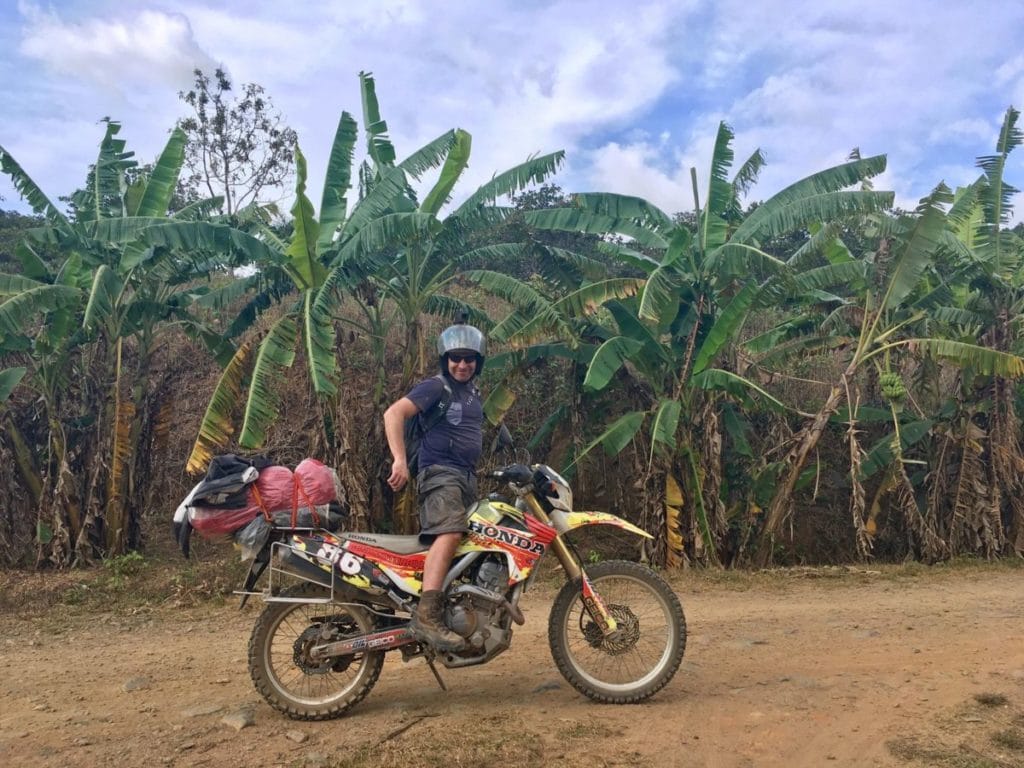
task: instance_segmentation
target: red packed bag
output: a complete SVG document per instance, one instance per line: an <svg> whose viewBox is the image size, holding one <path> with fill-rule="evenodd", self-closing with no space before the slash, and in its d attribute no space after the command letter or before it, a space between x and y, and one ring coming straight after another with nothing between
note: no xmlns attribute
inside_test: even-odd
<svg viewBox="0 0 1024 768"><path fill-rule="evenodd" d="M335 472L321 462L311 458L306 458L295 468L294 477L298 498L298 506L312 506L328 504L337 499L337 493L335 485Z"/></svg>
<svg viewBox="0 0 1024 768"><path fill-rule="evenodd" d="M250 487L249 496L252 503L269 513L281 510L292 510L294 479L292 471L286 467L275 464L260 471L259 477L255 483L255 491Z"/></svg>
<svg viewBox="0 0 1024 768"><path fill-rule="evenodd" d="M211 537L230 534L250 523L261 512L258 505L250 504L249 506L237 508L205 507L189 507L188 517L192 527L205 537Z"/></svg>
<svg viewBox="0 0 1024 768"><path fill-rule="evenodd" d="M270 466L260 470L258 479L247 488L246 495L248 503L245 507L235 508L192 506L188 513L192 527L207 537L231 534L249 524L257 515L262 514L271 522L273 514L284 511L291 513L291 527L297 526L297 514L300 508L310 508L315 525L321 524L314 507L329 505L338 499L336 473L315 459L307 458L300 463L294 473L286 467L278 465Z"/></svg>

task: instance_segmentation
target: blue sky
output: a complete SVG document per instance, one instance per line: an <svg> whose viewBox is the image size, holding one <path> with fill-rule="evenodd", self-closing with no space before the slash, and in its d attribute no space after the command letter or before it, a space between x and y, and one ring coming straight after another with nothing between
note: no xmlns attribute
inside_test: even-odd
<svg viewBox="0 0 1024 768"><path fill-rule="evenodd" d="M104 131L99 120L107 115L122 122L122 134L141 161L153 160L184 107L175 94L190 85L192 68L225 67L236 84L259 82L296 130L310 166L310 196L316 202L333 132L342 109L361 117L357 72L373 71L381 107L400 157L450 128L461 127L473 134L473 150L462 193L533 154L566 149L568 162L554 181L568 191L609 191L644 196L670 213L691 207L690 166L704 179L718 122L723 119L735 129L737 164L760 146L769 162L749 197L760 200L804 175L843 161L852 149L888 155L888 168L875 187L895 190L899 205L912 206L942 179L952 187L976 179L975 156L992 153L1006 106L1024 107L1024 3L984 0L968 3L799 0L679 0L672 2L593 0L323 0L308 2L205 0L116 2L112 0L4 0L0 5L0 142L53 199L80 186ZM0 207L26 210L6 177L1 177ZM1024 147L1012 159L1007 179L1024 188Z"/></svg>

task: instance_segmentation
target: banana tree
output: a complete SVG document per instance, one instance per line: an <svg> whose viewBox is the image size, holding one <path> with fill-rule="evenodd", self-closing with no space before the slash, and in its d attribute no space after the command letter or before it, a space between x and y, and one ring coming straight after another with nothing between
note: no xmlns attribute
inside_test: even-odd
<svg viewBox="0 0 1024 768"><path fill-rule="evenodd" d="M774 287L792 278L794 269L763 249L766 242L820 223L878 210L892 203L892 193L845 189L882 171L886 161L881 157L858 160L815 174L779 192L744 218L739 200L756 180L764 159L758 150L729 178L733 159L731 130L723 123L719 129L712 158L708 191L702 206L693 171L695 214L693 225L677 224L644 200L606 195L579 195L577 208L534 212L527 217L532 225L573 231L614 232L630 238L632 247L610 246L609 250L646 275L644 290L636 300L609 305L619 330L599 347L589 366L584 386L597 392L623 376L640 383L644 396L639 408L621 415L591 443L617 454L641 434L647 449L644 520L658 536L655 558L676 566L690 558L705 562L719 562L719 551L727 523L720 491L722 427L718 414L720 399L753 396L777 409L782 405L754 383L737 374L729 360L749 312L772 301Z"/></svg>
<svg viewBox="0 0 1024 768"><path fill-rule="evenodd" d="M356 122L347 112L342 115L329 160L319 222L305 194L305 160L293 210L295 234L289 246L268 231L260 233L270 249L277 252L286 277L300 293L309 292L309 314L303 326L324 328L323 347L330 347L333 336L323 321L336 318L332 310L345 295L354 298L364 320L360 327L376 343L375 356L381 370L385 370L383 340L392 321L387 312L394 312L404 327L406 342L402 385L427 365L422 325L424 315L453 316L457 310L468 309L475 320L486 322L484 314L446 295L460 262L496 251L514 251L515 245L497 245L476 249L465 245L472 230L502 220L508 212L493 205L493 201L553 172L561 160L561 153L531 160L500 175L478 189L447 217L439 217L469 161L471 138L464 130L448 131L399 162L380 114L373 77L361 72L367 158L358 169L359 196L349 211L347 196L353 178L352 165L357 134ZM243 447L258 447L276 411L262 396L250 394L241 439ZM229 436L223 427L224 406L209 412L189 468L198 469ZM311 373L317 393L335 393L334 362L319 354ZM413 183L435 168L440 168L438 179L419 202ZM292 337L287 322L270 337ZM241 358L225 373L236 372L244 366ZM279 358L281 364L287 359L267 353L267 363ZM386 395L379 385L376 399Z"/></svg>
<svg viewBox="0 0 1024 768"><path fill-rule="evenodd" d="M250 382L243 412L239 446L253 450L263 446L268 428L278 416L279 400L274 384L284 370L293 366L299 348L303 351L310 384L321 401L337 395L334 327L325 303L328 272L320 257L321 223L314 217L312 205L306 194L307 166L300 148L295 145L296 197L292 210L293 233L289 243L282 242L269 230L263 233L264 250L258 261L267 285L264 295L275 290L291 304L287 309L266 331L258 343L250 341L240 344L222 372L207 408L187 464L190 474L204 470L215 451L228 444L235 432L231 414L242 399L243 384L248 377ZM244 277L217 292L206 295L199 301L210 308L218 309L259 283ZM336 151L344 153L354 139L352 118L344 113L336 137ZM343 173L329 176L324 189L325 198L343 193L349 182ZM291 282L292 292L281 291L278 286L285 279ZM329 413L324 413L328 420L320 421L329 429ZM331 211L325 207L325 224Z"/></svg>
<svg viewBox="0 0 1024 768"><path fill-rule="evenodd" d="M866 268L863 294L853 316L859 318L859 330L849 344L834 351L847 353L838 378L830 384L828 394L816 413L809 416L783 459L785 468L766 512L754 559L761 567L770 564L782 522L791 509L793 490L811 452L815 449L829 422L845 401L848 417L854 492L854 519L859 552L866 555L871 544L864 528L865 507L856 477L860 451L855 435L858 376L872 366L880 373L883 390L890 403L901 401L905 390L897 372L902 369L898 357L925 356L943 360L987 376L1019 377L1024 374L1024 359L1010 353L968 342L928 334L938 286L944 282L934 268L948 239L946 207L953 202L953 196L943 184L923 200L913 215L874 218L880 245ZM903 465L900 450L902 437L895 436L894 483L906 527L920 558L932 561L948 554L946 542L931 520L926 519L915 499L915 491Z"/></svg>
<svg viewBox="0 0 1024 768"><path fill-rule="evenodd" d="M552 446L562 446L547 459L586 486L574 459L583 447L583 376L597 346L611 332L602 324L600 316L609 302L637 295L644 282L638 278L622 278L610 276L606 265L578 253L560 248L535 244L526 251L540 270L533 281L522 281L503 272L481 269L465 272L465 278L512 305L512 311L489 331L491 341L505 346L507 351L490 357L487 367L500 383L490 399L497 420L515 403L515 380L521 380L531 367L562 359L567 367L558 377L565 394L556 398L554 410L544 416L541 425L528 444L530 450L552 434Z"/></svg>
<svg viewBox="0 0 1024 768"><path fill-rule="evenodd" d="M83 380L80 359L82 339L75 329L88 283L88 272L81 267L80 260L70 259L56 275L41 263L33 278L9 275L0 276L0 323L3 327L0 349L4 359L18 362L23 373L15 385L32 393L31 415L10 409L4 414L5 435L15 457L20 483L28 492L34 506L37 560L51 559L60 564L70 561L78 536L82 530L82 504L75 477L66 461L68 447L76 445L80 436L69 422L68 414L74 412L74 383ZM27 248L23 243L20 250L23 255Z"/></svg>
<svg viewBox="0 0 1024 768"><path fill-rule="evenodd" d="M392 304L404 329L405 348L400 386L407 386L413 377L428 367L424 321L428 315L451 317L458 311L467 311L474 322L488 324L485 314L450 297L449 289L458 276L462 265L493 257L516 258L524 251L521 243L474 244L478 234L505 220L515 209L498 205L497 201L550 177L565 159L562 151L532 158L499 174L467 195L459 205L442 215L470 161L472 137L460 128L446 133L397 165L395 150L386 134L386 123L381 119L372 76L362 72L361 80L369 157L360 174L364 187L372 190L401 171L412 180L419 180L425 170L441 165L436 183L420 198L410 184L390 202L387 213L378 219L374 232L384 235L371 250L362 239L348 238L338 244L335 266L354 265L366 275L368 288L378 306L386 300Z"/></svg>
<svg viewBox="0 0 1024 768"><path fill-rule="evenodd" d="M1015 384L1003 374L982 370L965 361L951 392L936 392L936 411L949 414L938 427L939 445L928 480L928 513L935 518L952 554L969 553L991 557L1001 553L1024 554L1024 489L1019 468L1024 465L1020 436L1021 428ZM977 341L992 350L1019 355L1024 351L1024 336L1019 318L1024 307L1024 242L1009 229L1012 195L1018 191L1003 178L1009 156L1024 138L1017 124L1019 113L1011 107L1005 114L994 154L977 158L983 175L973 184L958 191L948 217L950 223L944 242L946 260L943 302L932 311L933 327L947 339Z"/></svg>
<svg viewBox="0 0 1024 768"><path fill-rule="evenodd" d="M25 463L22 475L27 485L40 487L40 554L60 564L120 553L139 544L139 521L148 495L144 476L153 457L143 449L154 412L159 409L148 364L162 331L173 326L214 345L217 338L190 310L194 291L183 286L208 272L209 264L201 259L223 252L230 239L227 226L201 230L205 223L191 220L197 209L166 215L182 160L185 136L175 130L151 171L126 181L136 164L118 136L120 124L108 120L96 163L91 167L85 188L72 196L70 217L57 209L12 156L0 147L0 166L44 221L17 247L24 274L2 278L6 300L0 307L6 348L18 350L30 369L22 384L38 392L45 411L47 428L37 477L32 478L32 465ZM42 246L55 255L60 268L53 270L36 250ZM190 249L168 243L190 233ZM27 323L29 309L43 318L40 324Z"/></svg>
<svg viewBox="0 0 1024 768"><path fill-rule="evenodd" d="M352 430L347 408L342 407L342 381L336 357L338 306L345 295L355 296L366 321L361 327L374 343L382 368L387 321L380 301L365 289L381 252L391 252L398 232L409 234L424 222L395 222L394 210L401 207L408 186L406 174L426 171L454 142L452 131L362 186L365 193L349 211L347 197L352 179L352 161L358 136L355 119L345 111L339 121L328 163L319 220L306 194L307 168L304 154L296 147L296 191L290 242L284 242L269 227L257 227L266 251L254 260L260 271L203 297L202 304L219 310L257 286L256 294L230 326L229 335L238 336L274 301L286 302L287 309L258 340L243 343L225 367L204 415L187 467L191 473L202 471L215 451L227 445L235 433L232 413L243 400L238 446L247 449L263 448L269 429L280 413L275 384L284 370L293 367L300 348L319 412L316 450L337 467L345 461ZM366 510L366 469L349 463L341 477L355 509ZM387 156L372 133L370 144L375 154Z"/></svg>

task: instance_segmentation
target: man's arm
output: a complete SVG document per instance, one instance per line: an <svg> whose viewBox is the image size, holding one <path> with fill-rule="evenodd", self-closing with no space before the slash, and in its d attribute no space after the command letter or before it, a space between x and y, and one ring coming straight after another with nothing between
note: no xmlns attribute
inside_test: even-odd
<svg viewBox="0 0 1024 768"><path fill-rule="evenodd" d="M419 410L415 403L407 397L403 397L393 403L384 413L384 422L385 434L389 449L393 457L392 471L387 482L393 490L398 491L409 481L409 475L404 436L404 427L407 419L415 417Z"/></svg>

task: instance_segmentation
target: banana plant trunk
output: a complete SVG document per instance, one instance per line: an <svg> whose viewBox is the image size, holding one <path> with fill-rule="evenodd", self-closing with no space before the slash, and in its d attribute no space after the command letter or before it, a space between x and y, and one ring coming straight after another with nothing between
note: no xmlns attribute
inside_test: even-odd
<svg viewBox="0 0 1024 768"><path fill-rule="evenodd" d="M830 417L837 411L846 389L846 383L852 376L856 366L852 363L842 375L839 382L833 386L825 403L801 433L797 443L788 453L785 460L788 467L784 478L777 487L769 506L764 525L759 538L755 562L760 567L767 567L771 564L775 540L781 529L782 523L791 504L793 491L809 455L819 442Z"/></svg>
<svg viewBox="0 0 1024 768"><path fill-rule="evenodd" d="M156 414L151 412L153 386L151 372L153 334L151 328L146 328L140 341L139 359L131 392L131 406L129 412L132 417L124 457L125 476L122 503L124 510L124 533L118 544L117 554L122 554L127 551L138 549L142 542L142 514L147 507L148 489L152 480L152 450L143 450L143 446L149 444Z"/></svg>
<svg viewBox="0 0 1024 768"><path fill-rule="evenodd" d="M130 461L125 461L131 449L132 424L135 420L130 412L133 403L122 398L122 365L123 339L119 338L116 343L114 376L110 396L114 402L109 407L107 421L110 439L107 473L107 486L104 507L106 557L122 554L128 534L128 491Z"/></svg>

